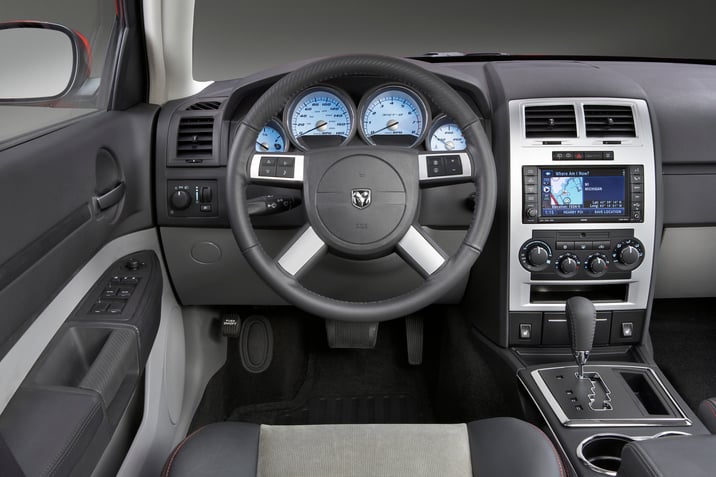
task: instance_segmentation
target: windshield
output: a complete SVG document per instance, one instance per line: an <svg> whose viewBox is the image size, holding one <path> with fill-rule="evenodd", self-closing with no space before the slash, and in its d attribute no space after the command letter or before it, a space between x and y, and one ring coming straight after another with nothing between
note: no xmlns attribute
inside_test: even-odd
<svg viewBox="0 0 716 477"><path fill-rule="evenodd" d="M413 0L409 2L362 0L351 2L312 0L292 2L233 0L198 0L195 7L194 52L194 77L198 80L219 80L245 76L265 68L296 60L345 53L377 53L400 56L416 56L429 52L500 52L514 54L579 55L673 58L716 58L716 41L713 24L714 4L708 1L678 2L605 0L593 2L551 0L547 2L503 0L489 2L457 0Z"/></svg>

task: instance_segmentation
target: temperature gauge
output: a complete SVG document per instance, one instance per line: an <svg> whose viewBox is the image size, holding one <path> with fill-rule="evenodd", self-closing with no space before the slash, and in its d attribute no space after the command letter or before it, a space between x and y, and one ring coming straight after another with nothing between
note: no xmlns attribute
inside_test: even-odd
<svg viewBox="0 0 716 477"><path fill-rule="evenodd" d="M466 149L466 142L461 130L451 118L445 115L440 115L434 120L426 141L426 148L430 151L461 151Z"/></svg>

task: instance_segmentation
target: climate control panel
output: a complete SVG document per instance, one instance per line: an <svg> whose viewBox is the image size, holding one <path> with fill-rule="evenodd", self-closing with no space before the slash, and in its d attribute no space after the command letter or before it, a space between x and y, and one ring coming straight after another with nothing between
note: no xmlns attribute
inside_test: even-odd
<svg viewBox="0 0 716 477"><path fill-rule="evenodd" d="M608 279L631 279L631 271L637 268L643 261L645 254L644 245L635 237L633 229L616 229L603 231L587 230L534 230L531 238L522 245L519 251L519 261L523 268L530 272L532 280L559 280L572 279L579 280Z"/></svg>

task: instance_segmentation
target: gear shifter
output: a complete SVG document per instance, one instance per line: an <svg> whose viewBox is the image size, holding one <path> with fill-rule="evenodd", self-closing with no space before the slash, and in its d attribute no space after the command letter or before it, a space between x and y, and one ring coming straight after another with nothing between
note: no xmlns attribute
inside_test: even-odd
<svg viewBox="0 0 716 477"><path fill-rule="evenodd" d="M590 352L592 348L596 324L596 310L592 302L586 298L577 296L569 298L566 302L565 310L572 351L578 366L578 377L584 380L584 367L589 357Z"/></svg>

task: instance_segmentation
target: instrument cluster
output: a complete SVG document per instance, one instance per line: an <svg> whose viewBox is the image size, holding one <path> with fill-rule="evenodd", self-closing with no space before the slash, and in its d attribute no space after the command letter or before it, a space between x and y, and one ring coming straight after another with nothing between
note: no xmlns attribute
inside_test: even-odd
<svg viewBox="0 0 716 477"><path fill-rule="evenodd" d="M256 151L264 153L288 151L291 145L300 150L305 150L349 144L358 135L367 145L415 147L424 142L425 149L429 151L465 151L466 143L462 131L450 117L440 114L433 118L428 103L420 93L401 84L391 83L378 86L364 94L357 105L344 90L331 85L320 85L305 90L296 96L285 108L281 119L275 117L268 122L259 133L256 144Z"/></svg>

